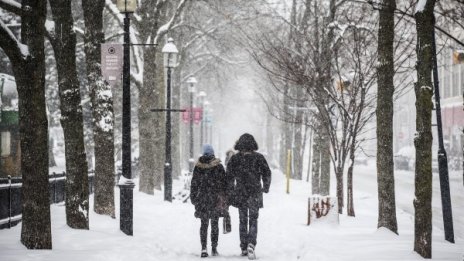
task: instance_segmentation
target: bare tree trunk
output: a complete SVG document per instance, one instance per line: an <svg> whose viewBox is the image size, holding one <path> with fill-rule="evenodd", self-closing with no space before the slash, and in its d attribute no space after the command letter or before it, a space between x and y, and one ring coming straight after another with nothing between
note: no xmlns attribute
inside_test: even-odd
<svg viewBox="0 0 464 261"><path fill-rule="evenodd" d="M76 36L73 28L74 24L71 8L71 0L50 0L50 4L55 22L55 33L50 40L54 49L55 53L57 67L61 110L61 123L64 132L66 156L66 218L68 226L74 228L85 229L89 229L89 217L88 212L89 208L88 169L84 145L83 122L79 82L77 74L76 61Z"/></svg>
<svg viewBox="0 0 464 261"><path fill-rule="evenodd" d="M418 60L416 64L417 76L418 81L415 85L416 103L416 136L414 140L416 151L415 176L415 198L414 202L415 212L415 231L414 250L425 258L432 258L432 211L431 207L432 193L432 171L431 167L432 155L432 141L431 120L433 103L432 102L433 89L432 80L433 54L432 45L435 21L433 12L435 4L435 0L427 0L424 10L416 11L415 15L417 32L417 44L416 51Z"/></svg>
<svg viewBox="0 0 464 261"><path fill-rule="evenodd" d="M144 64L143 85L140 89L139 94L139 122L140 144L140 170L139 191L149 194L154 194L154 189L161 190L161 186L163 179L163 174L165 157L164 153L165 139L165 113L157 112L151 112L150 109L156 108L158 109L165 108L165 96L164 69L161 55L158 55L158 48L152 47L144 49ZM143 7L144 12L140 14L143 19L139 26L140 37L142 42L146 42L153 38L165 18L167 10L167 5L156 7L156 1L146 1Z"/></svg>
<svg viewBox="0 0 464 261"><path fill-rule="evenodd" d="M330 148L331 144L330 143L329 136L325 127L321 127L321 135L319 143L320 157L320 194L327 197L330 193L330 169L331 163ZM340 174L343 175L343 173ZM342 188L343 190L343 185Z"/></svg>
<svg viewBox="0 0 464 261"><path fill-rule="evenodd" d="M114 191L115 182L114 179L114 148L113 125L113 105L110 86L104 82L101 72L101 50L100 45L104 42L103 21L103 14L104 0L82 0L82 6L84 11L85 33L84 37L88 82L91 94L93 119L94 123L93 130L94 135L95 173L95 182L94 211L99 214L108 215L115 218Z"/></svg>
<svg viewBox="0 0 464 261"><path fill-rule="evenodd" d="M159 109L163 106L157 102L157 97L160 93L155 93L156 80L154 78L156 75L156 65L152 62L148 62L145 66L144 81L143 87L139 91L139 100L140 104L139 109L139 121L140 143L140 172L139 189L140 191L150 195L154 194L155 184L155 172L159 172L163 169L157 169L156 166L155 159L161 160L159 157L163 147L159 147L158 151L156 150L155 139L159 140L156 144L160 145L163 136L156 136L155 131L162 115L161 113L156 112L152 112L149 110L155 108ZM155 61L156 57L156 50L145 49L144 56L144 61ZM160 189L159 183L156 189Z"/></svg>
<svg viewBox="0 0 464 261"><path fill-rule="evenodd" d="M46 111L45 92L45 57L44 46L46 11L47 2L43 0L22 0L22 10L26 10L21 15L21 43L27 48L21 48L18 41L0 20L0 47L4 50L11 62L19 96L19 127L21 158L21 172L23 184L21 193L22 199L22 218L21 243L29 249L51 249L52 245L50 213L48 174L48 123Z"/></svg>
<svg viewBox="0 0 464 261"><path fill-rule="evenodd" d="M307 127L307 132L309 128L310 135L309 133L309 143L308 160L308 166L307 173L306 182L309 182L309 178L311 174L312 170L312 165L313 159L312 161L313 153L312 155L313 147L313 142L314 132L312 128L313 127Z"/></svg>
<svg viewBox="0 0 464 261"><path fill-rule="evenodd" d="M318 129L315 133L314 135L312 159L312 194L320 194L320 163L321 159L320 144L321 142L319 134L320 129Z"/></svg>
<svg viewBox="0 0 464 261"><path fill-rule="evenodd" d="M344 201L343 186L343 170L340 165L338 166L337 167L335 173L337 182L336 187L336 191L338 204L339 214L342 214L343 212Z"/></svg>
<svg viewBox="0 0 464 261"><path fill-rule="evenodd" d="M378 49L379 57L379 66L377 70L378 81L377 108L376 114L377 126L377 173L379 209L378 222L378 227L384 227L397 234L397 227L395 198L394 175L393 148L393 100L394 86L393 82L394 74L394 62L393 58L394 54L393 48L394 34L394 11L396 7L395 0L383 0L383 6L380 10L379 37Z"/></svg>
<svg viewBox="0 0 464 261"><path fill-rule="evenodd" d="M290 103L289 94L289 87L287 84L285 87L283 101L284 108L283 109L283 117L284 121L282 124L283 133L282 131L281 156L280 158L281 162L281 168L285 174L285 172L287 161L287 150L291 148L291 144L292 140L291 135L291 128L292 124L288 122L290 122L290 114L289 107Z"/></svg>
<svg viewBox="0 0 464 261"><path fill-rule="evenodd" d="M294 152L293 163L294 168L293 177L294 179L301 180L303 179L303 155L302 155L304 151L303 143L302 126L299 122L299 120L302 120L302 113L298 111L296 119L297 121L294 125L295 129L294 138L294 146L293 150Z"/></svg>
<svg viewBox="0 0 464 261"><path fill-rule="evenodd" d="M350 165L348 169L347 178L347 215L350 216L355 216L354 206L353 195L353 173L355 154L355 147L353 143L351 150L350 151Z"/></svg>
<svg viewBox="0 0 464 261"><path fill-rule="evenodd" d="M330 0L329 5L330 10L327 17L324 17L323 25L328 31L323 35L320 48L321 48L320 58L322 62L321 73L319 80L321 85L325 85L327 90L329 91L332 80L332 69L333 51L331 46L334 38L334 28L327 26L335 20L335 17L337 8L335 0ZM329 132L330 128L330 119L324 118L321 114L321 143L320 147L321 153L321 195L330 195L330 149L331 145ZM339 184L339 182L343 183L343 168L339 171L336 170L337 180L337 195L340 191L339 198L343 199L343 184ZM329 100L324 93L321 97L324 107L329 105ZM342 211L343 200L338 203L339 207L339 211Z"/></svg>

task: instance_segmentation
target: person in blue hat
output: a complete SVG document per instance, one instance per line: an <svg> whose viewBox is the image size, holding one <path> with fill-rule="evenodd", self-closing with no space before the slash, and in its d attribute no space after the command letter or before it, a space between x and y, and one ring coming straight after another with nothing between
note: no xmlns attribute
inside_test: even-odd
<svg viewBox="0 0 464 261"><path fill-rule="evenodd" d="M209 222L211 221L211 243L212 249L211 254L216 257L218 254L217 248L218 244L219 226L218 222L220 217L225 215L226 208L227 206L225 200L226 186L225 171L220 159L215 157L213 147L206 143L203 147L203 154L195 165L191 184L190 198L192 203L195 207L195 217L201 219L200 236L202 249L201 253L201 257L208 257L207 246L207 234Z"/></svg>

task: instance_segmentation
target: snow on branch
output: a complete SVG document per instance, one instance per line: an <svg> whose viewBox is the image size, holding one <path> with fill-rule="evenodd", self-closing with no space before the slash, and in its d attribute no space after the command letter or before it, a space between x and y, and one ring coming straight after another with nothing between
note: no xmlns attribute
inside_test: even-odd
<svg viewBox="0 0 464 261"><path fill-rule="evenodd" d="M238 65L245 64L248 62L246 61L236 61L228 59L225 57L224 57L217 53L211 52L207 52L203 53L200 53L194 56L191 60L200 60L205 57L208 58L213 58L219 61L232 65Z"/></svg>
<svg viewBox="0 0 464 261"><path fill-rule="evenodd" d="M19 16L21 16L23 12L21 6L21 4L13 0L0 0L0 8L15 14Z"/></svg>
<svg viewBox="0 0 464 261"><path fill-rule="evenodd" d="M187 0L181 0L178 5L174 12L174 13L169 21L165 24L161 26L158 30L154 39L154 43L157 44L159 43L159 39L165 35L174 25L178 18L181 14L185 6L186 6Z"/></svg>
<svg viewBox="0 0 464 261"><path fill-rule="evenodd" d="M419 13L423 12L427 3L427 0L419 0L417 3L415 13Z"/></svg>
<svg viewBox="0 0 464 261"><path fill-rule="evenodd" d="M352 116L343 104L340 103L340 102L327 88L323 87L323 91L328 95L333 102L337 104L337 108L338 107L344 111L347 115L349 120L352 121Z"/></svg>
<svg viewBox="0 0 464 261"><path fill-rule="evenodd" d="M18 40L11 31L3 22L0 18L0 48L2 48L10 59L11 60L24 60L30 55L28 46L25 45L19 42Z"/></svg>

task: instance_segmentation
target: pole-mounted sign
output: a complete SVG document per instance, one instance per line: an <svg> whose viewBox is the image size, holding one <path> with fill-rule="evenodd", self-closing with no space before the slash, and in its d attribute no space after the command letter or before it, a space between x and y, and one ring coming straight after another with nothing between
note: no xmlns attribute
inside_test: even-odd
<svg viewBox="0 0 464 261"><path fill-rule="evenodd" d="M122 78L121 78L123 67L123 47L121 44L113 43L105 43L101 45L101 67L102 73L104 80L108 82L112 88L119 87L121 86L121 82Z"/></svg>

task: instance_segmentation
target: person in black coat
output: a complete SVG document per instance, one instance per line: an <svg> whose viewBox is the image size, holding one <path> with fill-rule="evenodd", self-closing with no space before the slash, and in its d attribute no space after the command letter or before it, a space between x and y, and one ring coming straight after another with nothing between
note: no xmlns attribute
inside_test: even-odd
<svg viewBox="0 0 464 261"><path fill-rule="evenodd" d="M259 209L263 207L263 192L268 194L271 181L271 172L266 160L263 155L257 152L258 146L253 136L245 132L236 143L234 149L239 152L231 157L227 165L227 170L226 174L227 182L227 190L229 198L229 203L238 208L240 223L239 227L240 235L240 245L243 256L248 255L248 259L255 259L255 255L254 251L257 241L257 236Z"/></svg>
<svg viewBox="0 0 464 261"><path fill-rule="evenodd" d="M213 149L211 145L207 144L203 146L203 156L200 157L194 168L191 183L190 199L195 208L195 217L201 219L200 236L202 248L201 257L208 257L207 246L207 233L209 220L211 220L211 233L212 253L213 257L218 255L217 249L219 229L218 222L220 216L223 216L226 207L225 196L226 189L225 170L219 159L215 158Z"/></svg>

